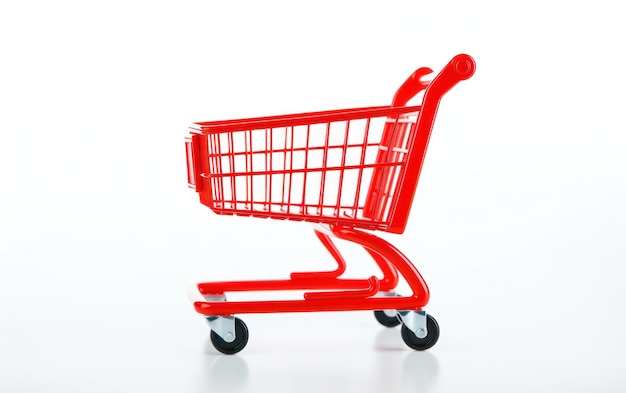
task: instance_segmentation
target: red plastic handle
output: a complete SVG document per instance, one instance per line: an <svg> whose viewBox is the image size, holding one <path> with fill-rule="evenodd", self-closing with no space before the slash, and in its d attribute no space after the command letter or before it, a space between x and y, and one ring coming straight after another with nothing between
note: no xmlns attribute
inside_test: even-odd
<svg viewBox="0 0 626 393"><path fill-rule="evenodd" d="M460 81L468 79L474 74L476 67L474 59L470 56L466 54L459 54L451 59L451 60L442 70L429 85L428 90L428 94L432 94L441 97L445 94Z"/></svg>
<svg viewBox="0 0 626 393"><path fill-rule="evenodd" d="M458 82L470 78L474 73L476 66L473 58L466 54L459 54L452 59L433 80L432 82L422 81L421 78L433 72L430 68L424 67L418 69L400 86L395 95L392 102L392 106L404 106L421 91L427 88L431 91L436 91L436 94L443 95L454 86Z"/></svg>
<svg viewBox="0 0 626 393"><path fill-rule="evenodd" d="M414 97L428 86L429 82L423 81L420 79L424 76L432 73L433 71L429 68L423 67L418 69L400 86L395 95L392 102L392 106L404 106Z"/></svg>

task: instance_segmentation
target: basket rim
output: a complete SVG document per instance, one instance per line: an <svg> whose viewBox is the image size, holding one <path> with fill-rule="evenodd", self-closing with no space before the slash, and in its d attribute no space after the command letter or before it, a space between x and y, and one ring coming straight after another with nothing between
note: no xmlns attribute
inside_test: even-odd
<svg viewBox="0 0 626 393"><path fill-rule="evenodd" d="M191 128L191 132L205 135L210 134L240 130L263 129L290 126L295 126L308 125L332 122L381 117L388 117L406 114L416 114L421 110L421 106L375 106L373 107L366 107L301 113L263 117L237 119L203 122L196 122Z"/></svg>

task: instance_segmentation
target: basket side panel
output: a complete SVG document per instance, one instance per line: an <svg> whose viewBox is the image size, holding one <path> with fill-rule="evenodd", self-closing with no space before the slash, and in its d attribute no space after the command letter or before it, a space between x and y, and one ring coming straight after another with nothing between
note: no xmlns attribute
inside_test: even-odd
<svg viewBox="0 0 626 393"><path fill-rule="evenodd" d="M205 171L199 176L209 181L210 196L201 199L210 203L210 207L217 213L340 224L363 228L385 230L389 216L389 201L397 184L398 174L402 172L406 151L401 149L406 144L410 123L407 116L393 118L394 137L387 147L380 144L389 127L388 116L377 115L347 120L331 120L324 123L231 130L206 134L206 154L203 159ZM366 214L368 199L372 199L372 176L381 172L383 186L375 188L383 190L384 208L377 207L376 214ZM380 154L392 150L385 160L379 159Z"/></svg>
<svg viewBox="0 0 626 393"><path fill-rule="evenodd" d="M417 118L414 114L413 116L402 116L388 117L386 120L373 172L367 193L366 202L364 208L364 215L374 220L388 220L391 212L392 203L402 185L400 181L405 170L405 166L409 150L409 143L413 135Z"/></svg>

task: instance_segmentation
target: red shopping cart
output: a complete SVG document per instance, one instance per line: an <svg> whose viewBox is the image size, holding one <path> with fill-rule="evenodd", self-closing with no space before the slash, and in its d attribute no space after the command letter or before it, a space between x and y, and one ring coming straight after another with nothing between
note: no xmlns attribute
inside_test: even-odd
<svg viewBox="0 0 626 393"><path fill-rule="evenodd" d="M218 351L228 354L240 352L248 342L248 328L236 314L326 311L371 310L382 325L390 327L402 324L401 335L407 345L414 350L424 350L433 346L439 338L439 327L435 319L423 310L429 300L429 290L418 270L397 248L369 232L377 230L400 234L405 229L437 109L442 97L460 81L470 78L475 70L474 60L467 54L456 55L429 83L421 78L433 72L430 68L421 68L414 72L398 90L390 106L382 106L233 120L196 123L192 128L186 146L189 185L199 194L200 202L219 214L314 222L318 224L315 234L337 263L336 270L317 272L293 272L288 279L198 283L197 288L204 300L194 302L195 310L206 317L211 329L211 341ZM365 279L341 278L347 264L333 242L333 237L355 243L363 247L381 269L382 277L373 276ZM303 290L301 298L291 300L227 301L226 292ZM406 297L394 292L401 274L413 292ZM423 91L421 106L407 106L408 101Z"/></svg>

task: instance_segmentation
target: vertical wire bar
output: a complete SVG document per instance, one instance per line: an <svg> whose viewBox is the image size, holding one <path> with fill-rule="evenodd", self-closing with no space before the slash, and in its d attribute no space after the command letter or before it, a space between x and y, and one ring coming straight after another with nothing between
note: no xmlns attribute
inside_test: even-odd
<svg viewBox="0 0 626 393"><path fill-rule="evenodd" d="M403 123L401 136L398 143L398 147L401 149L398 152L396 160L397 164L394 169L394 179L396 179L395 190L393 191L398 191L402 184L399 184L397 178L399 174L396 177L395 172L399 172L406 160L407 155L406 150L408 140L410 135L410 131L412 126L411 122L407 121L406 123Z"/></svg>
<svg viewBox="0 0 626 393"><path fill-rule="evenodd" d="M366 151L368 143L369 132L370 122L371 118L367 118L366 121L364 135L363 143L361 147L361 155L360 159L358 176L355 197L353 208L353 217L357 218L358 204L360 197L360 193L364 168Z"/></svg>
<svg viewBox="0 0 626 393"><path fill-rule="evenodd" d="M285 127L284 143L283 156L283 171L282 192L281 205L281 209L282 211L285 205L285 195L286 195L285 191L287 175L287 142L288 134L287 127Z"/></svg>
<svg viewBox="0 0 626 393"><path fill-rule="evenodd" d="M384 204L382 205L381 218L385 219L387 210L388 210L392 192L391 188L392 188L399 166L398 162L398 158L402 152L390 150L391 154L391 161L389 168L389 175L386 180L385 188L383 193L385 197ZM393 142L393 147L390 147L390 149L397 147L399 141L403 141L406 131L406 123L399 122L400 116L398 115L394 129L393 138L391 138Z"/></svg>
<svg viewBox="0 0 626 393"><path fill-rule="evenodd" d="M269 129L265 129L264 133L265 137L265 148L264 150L265 166L264 170L265 174L265 180L264 185L265 189L264 202L264 206L263 204L265 210L269 210L269 204L271 185L271 177L269 169L270 163L270 157L269 150L270 152L268 137L269 139Z"/></svg>
<svg viewBox="0 0 626 393"><path fill-rule="evenodd" d="M306 200L306 191L307 175L309 171L308 162L309 147L310 129L310 124L307 125L306 144L305 150L304 171L303 175L304 177L303 181L302 200L302 204L301 213L306 214L306 206L305 208Z"/></svg>
<svg viewBox="0 0 626 393"><path fill-rule="evenodd" d="M188 185L191 187L193 184L195 189L195 169L193 163L194 162L193 155L193 145L192 138L186 138L186 155L188 174Z"/></svg>
<svg viewBox="0 0 626 393"><path fill-rule="evenodd" d="M289 178L288 199L287 205L288 207L288 212L290 212L291 208L291 195L292 191L293 173L293 164L294 142L294 128L292 125L291 128L290 152L290 163Z"/></svg>
<svg viewBox="0 0 626 393"><path fill-rule="evenodd" d="M345 169L346 156L348 143L349 131L350 123L349 119L346 123L345 133L344 140L342 148L342 156L340 168L340 174L338 186L338 192L336 208L336 217L340 217L341 199L343 187L343 181Z"/></svg>
<svg viewBox="0 0 626 393"><path fill-rule="evenodd" d="M400 125L399 120L399 116L397 115L394 122L393 129L388 142L387 148L385 176L381 180L380 202L378 206L379 211L377 215L379 220L383 220L386 212L389 199L389 195L388 194L392 177L394 173L394 166L395 160L393 148L395 146Z"/></svg>
<svg viewBox="0 0 626 393"><path fill-rule="evenodd" d="M235 164L234 137L234 132L229 132L228 134L229 152L228 157L229 155L230 172L229 176L231 180L231 190L232 188L231 197L232 197L231 208L237 209L236 200L237 202L236 195L236 180L235 175L236 171Z"/></svg>
<svg viewBox="0 0 626 393"><path fill-rule="evenodd" d="M270 203L269 208L271 211L272 205L272 201L273 189L272 185L273 175L273 154L274 156L273 149L273 128L270 128L269 131L270 144L269 163L269 170L268 170L270 178L269 179L269 201Z"/></svg>
<svg viewBox="0 0 626 393"><path fill-rule="evenodd" d="M385 210L385 206L387 202L386 193L389 176L390 167L393 166L392 159L392 150L396 135L399 117L400 116L396 115L387 143L386 150L384 157L382 174L379 181L378 194L375 205L376 207L375 214L373 215L375 220L381 220ZM387 122L388 118L384 121Z"/></svg>
<svg viewBox="0 0 626 393"><path fill-rule="evenodd" d="M249 151L247 134L248 130L243 131L244 143L244 149L243 154L245 165L244 180L245 178L245 196L244 203L245 209L248 209L249 193L249 172L248 157Z"/></svg>
<svg viewBox="0 0 626 393"><path fill-rule="evenodd" d="M273 157L272 148L272 134L273 128L268 128L270 129L265 130L265 134L266 138L265 143L265 158L266 156L265 165L265 170L267 174L265 185L266 191L265 195L265 199L267 202L267 209L272 211L272 155ZM269 139L269 143L267 143L267 138Z"/></svg>
<svg viewBox="0 0 626 393"><path fill-rule="evenodd" d="M224 169L222 166L222 157L224 154L222 147L222 139L219 134L215 134L215 140L217 140L217 146L218 154L215 158L217 165L217 170L220 175L224 174ZM221 177L215 180L216 183L220 184L219 191L219 195L220 201L223 209L224 205L224 177Z"/></svg>
<svg viewBox="0 0 626 393"><path fill-rule="evenodd" d="M209 149L209 156L212 156L213 164L214 168L210 171L213 173L216 173L220 175L220 177L214 177L212 180L213 186L213 190L217 189L214 193L213 198L217 198L220 202L221 208L224 208L224 177L221 176L224 172L222 169L222 155L224 154L222 151L222 141L219 134L215 134L211 135L212 139L211 143L214 147Z"/></svg>
<svg viewBox="0 0 626 393"><path fill-rule="evenodd" d="M396 166L396 169L402 173L401 171L406 168L406 164L407 158L410 153L408 150L408 147L413 139L416 137L417 125L417 119L413 120L408 119L411 120L405 124L402 141L402 149L406 151L401 153L403 156L402 158ZM389 208L390 213L395 215L395 211L397 207L399 201L398 196L394 196ZM395 190L398 191L395 195L400 195L401 190L404 186L404 182L397 181L395 186ZM397 176L400 177L400 174Z"/></svg>
<svg viewBox="0 0 626 393"><path fill-rule="evenodd" d="M327 169L327 162L329 146L330 122L327 122L326 132L325 137L325 141L323 153L323 157L321 176L320 190L318 210L318 215L323 215L324 192L325 186L325 181Z"/></svg>
<svg viewBox="0 0 626 393"><path fill-rule="evenodd" d="M216 194L214 186L214 177L210 175L212 175L215 170L213 163L214 163L214 158L213 143L214 134L209 134L206 139L207 147L208 172L211 184L211 196L214 202L215 200Z"/></svg>
<svg viewBox="0 0 626 393"><path fill-rule="evenodd" d="M254 149L252 146L252 130L248 130L248 138L250 138L250 142L248 146L250 150L248 150L248 156L250 159L250 175L249 173L248 177L250 180L250 210L254 210L254 177L252 174L254 173L254 169L252 167L252 163L254 160Z"/></svg>
<svg viewBox="0 0 626 393"><path fill-rule="evenodd" d="M259 154L262 155L263 160L261 166L259 170L259 174L263 176L263 182L262 180L263 188L263 194L260 201L262 210L267 210L267 188L268 184L267 171L268 153L267 155L268 148L267 143L268 145L267 136L267 129L263 129L263 147L259 150Z"/></svg>

